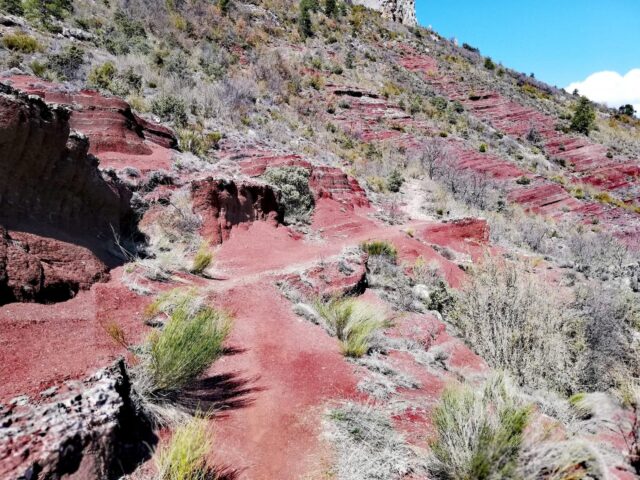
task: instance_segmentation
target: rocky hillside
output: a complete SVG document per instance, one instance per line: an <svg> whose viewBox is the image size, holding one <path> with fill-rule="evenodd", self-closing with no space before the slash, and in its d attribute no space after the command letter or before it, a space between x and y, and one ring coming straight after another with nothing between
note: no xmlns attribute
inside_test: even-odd
<svg viewBox="0 0 640 480"><path fill-rule="evenodd" d="M639 479L640 473L640 122L622 111L609 110L491 61L471 45L459 46L416 24L411 1L254 0L176 1L0 0L0 478L15 479L477 479Z"/></svg>

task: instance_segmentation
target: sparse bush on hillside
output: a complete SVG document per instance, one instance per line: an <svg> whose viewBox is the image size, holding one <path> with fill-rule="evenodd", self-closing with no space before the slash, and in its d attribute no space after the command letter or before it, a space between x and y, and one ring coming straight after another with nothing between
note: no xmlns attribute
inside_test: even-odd
<svg viewBox="0 0 640 480"><path fill-rule="evenodd" d="M409 474L424 473L424 462L411 448L397 431L391 419L379 408L373 405L366 405L350 402L328 412L328 419L330 423L329 438L334 445L337 458L336 467L330 473L336 478L354 480L391 479L406 478Z"/></svg>
<svg viewBox="0 0 640 480"><path fill-rule="evenodd" d="M627 379L640 378L640 366L637 360L640 356L640 339L637 332L640 325L640 303L635 295L615 287L606 287L601 284L587 283L576 289L576 301L573 306L584 318L584 346L581 356L579 370L581 389L587 391L606 390L617 385L622 378Z"/></svg>
<svg viewBox="0 0 640 480"><path fill-rule="evenodd" d="M209 267L213 260L213 253L210 247L207 242L203 242L199 249L194 257L190 271L195 274L200 275Z"/></svg>
<svg viewBox="0 0 640 480"><path fill-rule="evenodd" d="M31 20L38 22L48 29L53 31L57 30L57 26L55 26L51 19L57 20L61 20L73 12L73 4L72 0L23 0L22 5L24 16Z"/></svg>
<svg viewBox="0 0 640 480"><path fill-rule="evenodd" d="M41 51L43 48L35 38L25 33L16 33L14 34L7 34L2 37L2 43L8 50L17 51L23 53L33 53L37 51Z"/></svg>
<svg viewBox="0 0 640 480"><path fill-rule="evenodd" d="M494 209L498 205L500 192L499 188L490 181L485 175L468 170L460 169L452 156L446 155L441 157L439 163L434 171L434 175L455 198L469 205L484 210Z"/></svg>
<svg viewBox="0 0 640 480"><path fill-rule="evenodd" d="M595 124L596 116L594 106L587 97L582 96L579 100L574 114L571 120L570 128L574 131L588 136Z"/></svg>
<svg viewBox="0 0 640 480"><path fill-rule="evenodd" d="M374 336L377 331L385 327L387 323L382 315L372 307L352 298L334 298L327 301L318 300L315 304L316 311L324 321L324 328L341 342L341 350L344 355L350 357L361 357L371 350Z"/></svg>
<svg viewBox="0 0 640 480"><path fill-rule="evenodd" d="M309 187L309 170L303 167L292 166L290 167L283 167L271 168L266 171L263 177L266 182L278 188L281 196L281 202L284 206L285 210L285 220L289 223L308 222L311 212L313 211L314 203L313 195Z"/></svg>
<svg viewBox="0 0 640 480"><path fill-rule="evenodd" d="M387 188L389 192L395 193L399 192L404 182L404 178L398 169L394 169L389 175L387 179Z"/></svg>
<svg viewBox="0 0 640 480"><path fill-rule="evenodd" d="M158 480L213 480L218 477L207 464L207 457L210 453L213 446L212 435L208 427L207 420L198 415L179 426L171 435L171 439L161 446L156 453L156 465L158 473Z"/></svg>
<svg viewBox="0 0 640 480"><path fill-rule="evenodd" d="M21 0L0 0L0 10L1 10L13 15L23 15L24 12Z"/></svg>
<svg viewBox="0 0 640 480"><path fill-rule="evenodd" d="M74 45L69 45L58 53L48 55L47 58L48 68L55 73L63 80L70 80L75 78L76 74L84 62L84 51L80 48Z"/></svg>
<svg viewBox="0 0 640 480"><path fill-rule="evenodd" d="M441 163L445 165L450 163L448 159L450 153L445 141L437 137L429 139L422 148L422 153L420 159L421 165L426 171L430 179L433 179Z"/></svg>
<svg viewBox="0 0 640 480"><path fill-rule="evenodd" d="M104 64L94 67L90 72L87 81L88 86L103 89L109 89L117 71L113 62L105 62Z"/></svg>
<svg viewBox="0 0 640 480"><path fill-rule="evenodd" d="M362 243L361 246L362 250L372 256L382 256L386 257L390 260L395 263L397 259L398 253L396 248L391 243L386 241L375 240Z"/></svg>
<svg viewBox="0 0 640 480"><path fill-rule="evenodd" d="M315 2L312 0L300 0L299 5L298 28L300 35L303 39L313 36L313 28L311 18L311 13L314 8L313 3Z"/></svg>
<svg viewBox="0 0 640 480"><path fill-rule="evenodd" d="M605 279L618 276L630 258L629 249L609 233L597 232L584 231L581 227L568 236L566 243L568 248L568 259L573 262L576 270L591 276L597 276Z"/></svg>
<svg viewBox="0 0 640 480"><path fill-rule="evenodd" d="M488 380L480 390L466 386L449 387L445 390L439 403L433 413L433 423L438 436L431 446L432 457L429 467L434 478L445 480L474 479L517 479L518 460L523 446L524 434L531 415L531 408L518 399L502 376L494 376Z"/></svg>
<svg viewBox="0 0 640 480"><path fill-rule="evenodd" d="M171 121L180 127L185 126L188 120L186 105L183 100L173 95L163 95L152 100L151 109L152 113L159 116L163 121Z"/></svg>
<svg viewBox="0 0 640 480"><path fill-rule="evenodd" d="M475 271L460 291L454 294L454 305L446 312L446 318L459 329L461 335L472 348L493 367L509 371L519 383L533 387L553 388L562 391L570 391L575 384L574 360L571 339L576 329L576 320L567 302L535 276L521 271L517 265L486 259L484 264Z"/></svg>
<svg viewBox="0 0 640 480"><path fill-rule="evenodd" d="M136 368L134 383L137 392L151 404L164 402L172 398L197 378L218 358L222 355L224 341L230 331L231 321L228 315L214 308L202 305L198 298L189 291L173 293L171 304L168 309L168 317L162 328L153 332L148 338L148 342L140 354L140 363Z"/></svg>
<svg viewBox="0 0 640 480"><path fill-rule="evenodd" d="M495 70L496 66L495 64L490 57L485 58L484 67L489 70Z"/></svg>

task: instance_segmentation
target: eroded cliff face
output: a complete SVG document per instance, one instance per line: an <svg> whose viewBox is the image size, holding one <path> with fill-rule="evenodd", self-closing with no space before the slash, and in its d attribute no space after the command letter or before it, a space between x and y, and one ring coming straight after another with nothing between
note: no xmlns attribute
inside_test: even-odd
<svg viewBox="0 0 640 480"><path fill-rule="evenodd" d="M120 182L98 170L98 160L88 153L89 143L85 136L70 131L68 109L46 104L40 99L24 95L3 84L0 94L0 304L16 301L58 301L72 297L79 289L88 288L92 283L108 278L108 269L117 260L109 253L116 237L124 238L133 235L133 213L129 204L131 194Z"/></svg>
<svg viewBox="0 0 640 480"><path fill-rule="evenodd" d="M359 4L364 6L381 12L383 17L390 19L408 26L417 26L417 21L415 11L415 0L353 0L353 4Z"/></svg>
<svg viewBox="0 0 640 480"><path fill-rule="evenodd" d="M194 211L200 215L203 221L202 230L203 236L213 244L217 245L228 239L233 226L258 220L270 220L276 222L283 219L274 190L269 186L258 184L229 182L210 178L192 182L191 190Z"/></svg>

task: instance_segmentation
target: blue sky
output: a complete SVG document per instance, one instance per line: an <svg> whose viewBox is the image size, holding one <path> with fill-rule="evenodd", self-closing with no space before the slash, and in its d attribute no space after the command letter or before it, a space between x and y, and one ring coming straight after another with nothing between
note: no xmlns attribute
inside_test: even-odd
<svg viewBox="0 0 640 480"><path fill-rule="evenodd" d="M574 82L582 82L595 73L604 71L617 72L621 77L634 69L640 69L640 0L538 0L534 1L502 0L492 0L483 2L476 0L416 0L417 17L421 25L430 26L447 38L456 37L460 44L466 42L480 49L482 53L514 69L528 73L534 72L537 78L560 87L565 87ZM640 89L634 77L633 87L628 80L624 91ZM617 88L616 84L611 86L598 84L599 90ZM583 88L596 91L596 87L586 83ZM640 103L640 90L636 100ZM601 92L590 96L605 95Z"/></svg>

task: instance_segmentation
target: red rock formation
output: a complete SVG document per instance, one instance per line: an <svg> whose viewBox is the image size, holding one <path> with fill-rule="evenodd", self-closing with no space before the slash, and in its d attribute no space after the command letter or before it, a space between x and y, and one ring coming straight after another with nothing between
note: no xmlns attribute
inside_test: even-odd
<svg viewBox="0 0 640 480"><path fill-rule="evenodd" d="M443 245L450 242L462 241L471 242L481 245L488 245L490 240L489 235L489 227L486 220L474 218L465 218L439 224L431 225L424 229L423 235L425 239L432 243Z"/></svg>
<svg viewBox="0 0 640 480"><path fill-rule="evenodd" d="M135 167L141 170L168 169L171 165L171 149L177 146L176 137L170 129L143 119L133 113L128 103L116 97L106 97L92 90L72 90L62 85L44 81L34 77L20 75L4 78L2 82L30 95L36 95L49 102L64 105L71 109L70 128L86 135L90 141L90 153L100 157L103 165L118 168L129 166Z"/></svg>
<svg viewBox="0 0 640 480"><path fill-rule="evenodd" d="M193 182L191 186L191 192L193 204L193 211L201 215L203 222L201 234L213 244L220 244L229 238L231 229L234 225L261 220L282 220L282 216L275 193L269 186L245 183L237 185L236 183L209 178Z"/></svg>
<svg viewBox="0 0 640 480"><path fill-rule="evenodd" d="M40 100L19 95L10 88L3 86L0 102L0 304L15 301L54 301L70 297L79 289L106 278L107 265L115 260L107 251L116 235L128 236L133 233L132 224L133 214L129 205L130 193L115 179L101 177L95 157L87 155L89 145L84 137L70 134L67 109L49 106Z"/></svg>

